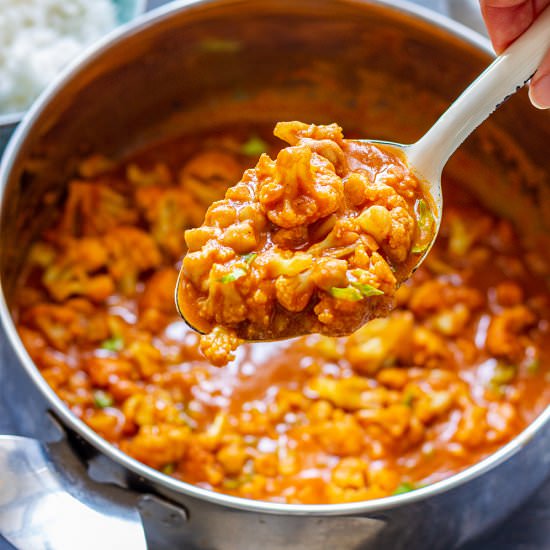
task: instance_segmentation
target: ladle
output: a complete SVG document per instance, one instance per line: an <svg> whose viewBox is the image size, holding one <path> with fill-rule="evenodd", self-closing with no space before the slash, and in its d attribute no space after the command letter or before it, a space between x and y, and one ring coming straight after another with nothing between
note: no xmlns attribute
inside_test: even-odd
<svg viewBox="0 0 550 550"><path fill-rule="evenodd" d="M416 266L420 265L425 258L434 242L441 222L443 201L441 185L441 177L444 166L455 151L473 131L512 95L523 87L533 76L546 53L550 48L550 6L542 12L525 33L521 36L493 61L491 65L472 82L441 116L421 139L410 145L372 140L363 140L395 147L405 154L409 165L426 187L432 197L435 208L436 229L431 244L426 250Z"/></svg>
<svg viewBox="0 0 550 550"><path fill-rule="evenodd" d="M425 185L425 192L432 197L431 205L435 220L433 238L414 267L415 270L428 254L436 238L441 222L443 202L441 184L441 175L446 162L468 136L509 97L524 86L535 73L545 54L550 48L550 7L541 13L528 30L495 59L492 63L454 102L418 142L408 145L384 141L368 140L358 140L364 142L378 143L398 150L400 156L404 155L411 169ZM196 317L193 311L187 312L179 299L181 276L176 291L176 302L178 310L187 324L199 332L202 332L191 319ZM293 333L287 337L299 335Z"/></svg>

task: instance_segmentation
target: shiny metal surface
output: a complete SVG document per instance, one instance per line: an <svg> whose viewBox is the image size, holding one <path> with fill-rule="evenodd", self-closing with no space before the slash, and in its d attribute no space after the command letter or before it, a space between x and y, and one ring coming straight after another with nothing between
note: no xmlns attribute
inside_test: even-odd
<svg viewBox="0 0 550 550"><path fill-rule="evenodd" d="M129 493L120 489L101 487L101 493L88 479L83 468L78 471L69 468L70 459L61 456L62 470L52 460L47 447L35 440L16 436L0 436L0 471L2 475L0 482L0 532L19 550L85 550L130 548L134 550L146 550L147 546L140 516L135 506L135 498Z"/></svg>
<svg viewBox="0 0 550 550"><path fill-rule="evenodd" d="M149 140L214 123L221 118L227 122L245 117L261 101L265 121L293 117L321 121L333 118L348 126L372 127L377 122L366 112L358 112L349 91L367 68L369 78L389 77L393 85L375 101L383 116L391 118L394 107L392 100L410 82L407 113L386 137L395 141L412 141L421 134L464 85L489 61L488 42L465 28L405 2L335 0L221 1L179 2L119 33L69 74L35 106L10 143L0 169L2 192L0 228L0 258L2 293L0 312L5 330L27 374L63 422L125 471L124 483L133 488L156 492L181 505L190 513L188 519L171 532L172 543L189 548L256 549L260 540L266 548L428 548L453 548L505 517L540 484L550 469L549 409L515 440L488 459L447 480L408 494L364 503L315 506L277 504L244 500L214 493L176 481L125 456L76 419L45 383L18 339L8 308L24 251L43 220L36 213L49 214L42 201L47 192L50 200L61 195L63 182L75 163L74 153L98 150L115 157ZM525 97L513 99L497 117L499 126L529 143L529 157L548 172L547 152L548 128L531 111ZM288 84L278 75L320 62L336 86L328 94L314 78L301 84L299 101L293 103L286 92L266 103L265 88L289 92ZM208 35L242 41L243 47L235 58L200 50ZM414 99L428 91L440 99L419 110ZM404 35L403 47L389 56L387 47ZM128 90L148 90L148 93L124 93ZM521 476L521 485L508 482Z"/></svg>

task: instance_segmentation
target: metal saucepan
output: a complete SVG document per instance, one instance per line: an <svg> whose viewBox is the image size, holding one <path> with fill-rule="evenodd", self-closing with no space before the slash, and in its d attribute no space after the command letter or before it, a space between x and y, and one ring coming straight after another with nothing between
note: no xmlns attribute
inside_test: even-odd
<svg viewBox="0 0 550 550"><path fill-rule="evenodd" d="M94 150L116 158L148 142L221 123L249 119L271 122L293 118L315 122L339 121L345 128L360 128L363 135L403 142L415 142L464 86L490 61L489 42L468 29L426 10L401 1L319 0L200 0L179 2L152 14L112 36L67 74L35 105L8 145L0 170L1 200L0 250L2 295L0 312L6 332L24 370L45 397L72 442L85 440L87 464L108 463L103 479L126 487L129 495L147 495L145 509L163 509L165 530L170 532L173 547L239 550L265 548L449 549L458 546L509 515L550 473L550 407L513 441L487 459L453 477L408 494L368 502L336 505L289 505L246 500L211 492L177 481L122 454L75 417L47 385L20 342L10 312L10 300L27 247L64 193L64 185L80 157ZM544 213L550 180L547 146L550 141L548 118L531 108L524 94L519 94L463 146L477 154L470 184L480 199L514 219L513 205L522 200L532 211L532 243L540 243L550 223ZM501 155L522 143L521 163L537 167L539 178L509 185ZM39 451L31 445L31 454L46 463L43 452L52 454L52 447ZM14 448L13 440L0 441L4 455ZM460 150L447 170L460 169ZM478 136L483 134L494 146L482 148ZM515 196L523 185L530 194ZM16 446L25 457L27 444ZM490 190L482 182L493 181Z"/></svg>

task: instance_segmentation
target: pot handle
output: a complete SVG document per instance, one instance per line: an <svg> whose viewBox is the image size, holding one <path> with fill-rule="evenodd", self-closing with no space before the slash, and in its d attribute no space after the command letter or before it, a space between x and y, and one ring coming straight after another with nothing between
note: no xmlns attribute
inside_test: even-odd
<svg viewBox="0 0 550 550"><path fill-rule="evenodd" d="M60 470L50 456L51 450L60 443L44 444L36 440L17 436L0 436L0 533L19 550L86 550L130 548L134 550L147 550L147 544L141 518L137 508L135 495L114 486L108 486L94 482L84 475L76 475L73 468Z"/></svg>

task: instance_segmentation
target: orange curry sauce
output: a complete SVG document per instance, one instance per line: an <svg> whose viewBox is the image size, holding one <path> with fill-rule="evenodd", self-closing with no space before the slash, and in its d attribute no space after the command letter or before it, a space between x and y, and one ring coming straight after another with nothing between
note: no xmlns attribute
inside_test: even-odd
<svg viewBox="0 0 550 550"><path fill-rule="evenodd" d="M98 156L85 161L70 187L56 223L46 229L29 254L15 313L23 342L49 384L77 416L112 443L142 462L192 484L243 497L293 503L336 503L376 498L414 489L456 473L502 446L534 419L550 401L549 295L543 280L534 274L511 225L479 207L461 188L461 182L444 181L446 205L441 233L425 265L396 293L398 308L389 318L374 320L346 339L314 335L280 343L245 345L238 349L236 360L223 369L211 366L198 351L198 335L188 329L175 310L173 295L186 229L199 225L208 206L239 180L244 169L254 164L262 151L278 152L267 128L244 127L195 136L156 146L117 166Z"/></svg>

